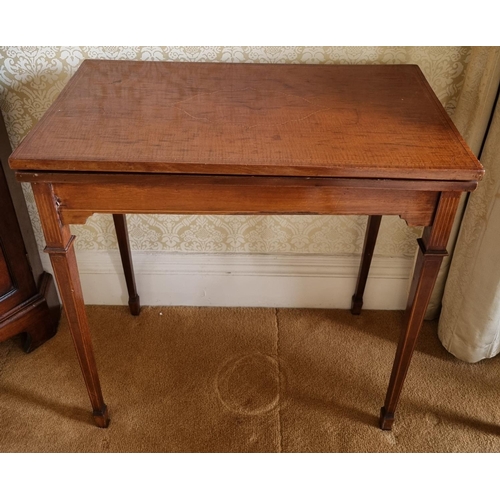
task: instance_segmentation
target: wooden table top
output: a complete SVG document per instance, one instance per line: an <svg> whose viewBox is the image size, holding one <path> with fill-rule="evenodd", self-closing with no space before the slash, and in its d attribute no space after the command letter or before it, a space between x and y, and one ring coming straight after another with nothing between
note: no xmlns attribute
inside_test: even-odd
<svg viewBox="0 0 500 500"><path fill-rule="evenodd" d="M360 66L191 63L85 60L49 109L11 156L9 165L17 170L104 172L161 172L224 175L252 175L454 180L476 180L482 178L483 168L463 140L417 66L413 65L366 65Z"/></svg>

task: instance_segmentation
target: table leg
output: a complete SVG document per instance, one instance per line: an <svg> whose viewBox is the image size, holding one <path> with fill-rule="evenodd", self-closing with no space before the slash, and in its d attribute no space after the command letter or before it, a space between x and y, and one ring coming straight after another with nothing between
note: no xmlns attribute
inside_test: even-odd
<svg viewBox="0 0 500 500"><path fill-rule="evenodd" d="M125 276L129 299L128 303L131 314L137 316L140 312L140 299L137 293L133 266L130 246L127 227L126 216L125 214L113 214L113 219L115 227L120 254Z"/></svg>
<svg viewBox="0 0 500 500"><path fill-rule="evenodd" d="M45 252L49 253L59 291L82 372L93 409L93 416L98 427L107 427L109 423L108 411L103 399L94 356L77 265L75 253L73 246L74 236L71 235L69 226L63 224L59 217L58 206L58 201L54 195L51 184L33 184L32 186L46 242Z"/></svg>
<svg viewBox="0 0 500 500"><path fill-rule="evenodd" d="M460 193L454 192L442 192L434 219L433 225L425 228L422 239L418 240L419 248L405 315L405 326L399 341L393 366L384 406L381 410L379 425L382 430L391 430L394 421L396 409L418 336L439 270L443 258L447 255L446 248L460 198Z"/></svg>
<svg viewBox="0 0 500 500"><path fill-rule="evenodd" d="M351 309L351 313L355 315L360 315L363 303L363 296L370 267L377 238L382 217L381 215L372 215L368 217L368 221L363 248L361 261L355 293L352 298Z"/></svg>

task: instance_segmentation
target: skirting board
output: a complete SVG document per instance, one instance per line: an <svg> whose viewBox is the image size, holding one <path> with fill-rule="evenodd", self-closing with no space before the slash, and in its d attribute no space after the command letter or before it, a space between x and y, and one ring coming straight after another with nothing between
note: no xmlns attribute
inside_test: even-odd
<svg viewBox="0 0 500 500"><path fill-rule="evenodd" d="M137 287L143 305L158 305L270 307L334 308L349 309L356 282L360 256L330 256L310 254L271 255L263 254L201 254L134 251L133 258ZM128 298L119 253L115 251L78 251L77 257L85 302L89 304L126 305ZM364 298L364 309L400 310L405 308L413 259L401 257L380 257L374 256ZM48 257L45 253L42 258L45 269L51 269Z"/></svg>

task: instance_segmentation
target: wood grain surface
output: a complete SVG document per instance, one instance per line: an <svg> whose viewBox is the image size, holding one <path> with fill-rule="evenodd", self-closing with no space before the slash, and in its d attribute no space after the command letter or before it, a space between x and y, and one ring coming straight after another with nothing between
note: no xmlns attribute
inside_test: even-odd
<svg viewBox="0 0 500 500"><path fill-rule="evenodd" d="M85 60L54 103L13 154L9 163L13 169L124 172L169 172L199 174L348 177L410 179L463 180L481 179L483 171L480 164L467 147L416 65L394 65L366 66L191 63Z"/></svg>
<svg viewBox="0 0 500 500"><path fill-rule="evenodd" d="M170 174L146 174L24 173L17 173L18 179L32 182L33 186L46 183L51 185L57 202L57 212L62 224L83 224L90 215L97 213L129 214L133 213L204 214L335 214L340 215L371 214L400 215L410 226L426 226L432 223L441 188L459 187L463 190L474 190L476 182L457 182L349 179L335 179L292 177L178 175Z"/></svg>

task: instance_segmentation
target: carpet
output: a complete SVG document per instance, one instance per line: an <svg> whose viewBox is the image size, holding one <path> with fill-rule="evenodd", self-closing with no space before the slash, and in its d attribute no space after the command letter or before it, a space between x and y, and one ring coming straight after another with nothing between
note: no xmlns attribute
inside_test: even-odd
<svg viewBox="0 0 500 500"><path fill-rule="evenodd" d="M344 310L168 307L143 307L139 317L132 317L125 306L87 306L102 389L112 419L108 430L94 427L90 405L64 316L57 335L30 355L21 351L18 338L0 343L0 452L500 452L500 413L498 409L500 358L469 365L448 354L436 338L437 322L425 322L406 381L392 433L378 429L378 411L383 404L397 341L402 326L403 312L390 311L364 311L357 317Z"/></svg>

